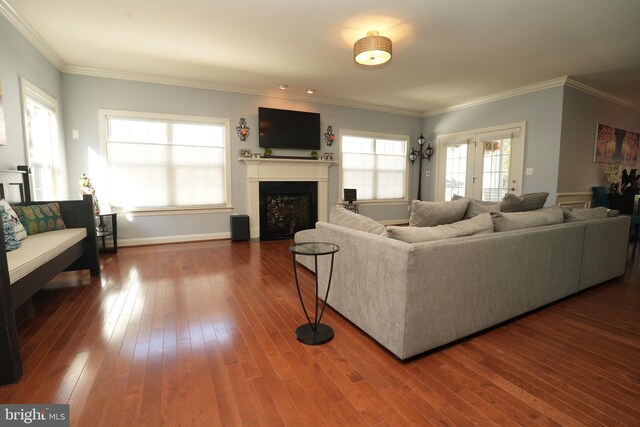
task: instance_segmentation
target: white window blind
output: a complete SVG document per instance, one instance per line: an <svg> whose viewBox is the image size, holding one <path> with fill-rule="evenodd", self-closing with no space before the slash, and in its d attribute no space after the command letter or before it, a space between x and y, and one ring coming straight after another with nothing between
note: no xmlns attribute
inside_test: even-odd
<svg viewBox="0 0 640 427"><path fill-rule="evenodd" d="M227 147L228 123L180 120L128 117L106 115L106 145L109 171L110 203L113 208L128 210L226 206L229 195L227 189Z"/></svg>
<svg viewBox="0 0 640 427"><path fill-rule="evenodd" d="M406 175L407 161L406 152L407 140L398 138L351 134L344 134L341 139L342 163L341 174L342 188L356 188L358 200L383 200L406 199L407 195L407 179Z"/></svg>

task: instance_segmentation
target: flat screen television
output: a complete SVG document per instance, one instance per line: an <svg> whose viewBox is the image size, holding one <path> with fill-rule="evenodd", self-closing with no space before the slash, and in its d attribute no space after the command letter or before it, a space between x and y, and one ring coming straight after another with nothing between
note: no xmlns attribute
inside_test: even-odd
<svg viewBox="0 0 640 427"><path fill-rule="evenodd" d="M259 117L259 146L265 148L281 148L294 149L317 150L321 148L320 135L320 113L303 112L259 107L258 115Z"/></svg>

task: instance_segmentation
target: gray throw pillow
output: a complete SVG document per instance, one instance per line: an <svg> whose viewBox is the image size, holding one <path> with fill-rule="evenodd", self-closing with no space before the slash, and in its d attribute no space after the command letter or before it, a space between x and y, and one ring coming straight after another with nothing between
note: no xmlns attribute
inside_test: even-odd
<svg viewBox="0 0 640 427"><path fill-rule="evenodd" d="M564 213L565 222L577 222L590 220L604 218L608 217L608 209L604 207L598 207L590 209L578 209L570 210L565 208Z"/></svg>
<svg viewBox="0 0 640 427"><path fill-rule="evenodd" d="M336 205L332 207L329 218L330 223L352 229L379 235L386 236L386 227L370 218L353 212L344 208L342 205Z"/></svg>
<svg viewBox="0 0 640 427"><path fill-rule="evenodd" d="M489 213L483 213L473 218L456 222L452 224L440 225L432 227L409 227L387 226L387 236L394 239L412 243L432 241L478 234L492 233L494 226L491 217Z"/></svg>
<svg viewBox="0 0 640 427"><path fill-rule="evenodd" d="M539 209L543 207L549 194L548 192L540 192L538 193L531 193L518 196L511 193L506 194L500 204L500 212L524 212Z"/></svg>
<svg viewBox="0 0 640 427"><path fill-rule="evenodd" d="M453 200L449 202L433 202L413 200L412 202L409 226L416 227L434 226L453 223L462 220L469 203L469 199L463 198L457 200Z"/></svg>
<svg viewBox="0 0 640 427"><path fill-rule="evenodd" d="M564 223L564 213L562 208L558 207L549 207L540 209L533 211L504 213L506 212L491 213L494 225L494 229L496 232L517 230L535 227L556 224Z"/></svg>
<svg viewBox="0 0 640 427"><path fill-rule="evenodd" d="M500 212L500 203L493 202L489 201L484 201L473 199L469 199L469 204L465 213L462 219L467 219L472 218L482 213L487 213ZM456 200L464 198L464 197L458 195L454 195L451 200Z"/></svg>

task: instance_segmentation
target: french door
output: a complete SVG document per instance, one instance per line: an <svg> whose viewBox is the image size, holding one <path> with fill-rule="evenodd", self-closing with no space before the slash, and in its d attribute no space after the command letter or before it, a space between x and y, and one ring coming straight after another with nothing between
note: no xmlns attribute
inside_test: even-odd
<svg viewBox="0 0 640 427"><path fill-rule="evenodd" d="M525 122L497 127L473 130L459 133L439 136L437 142L436 200L450 200L454 195L458 195L479 200L499 202L507 192L520 194L522 182Z"/></svg>

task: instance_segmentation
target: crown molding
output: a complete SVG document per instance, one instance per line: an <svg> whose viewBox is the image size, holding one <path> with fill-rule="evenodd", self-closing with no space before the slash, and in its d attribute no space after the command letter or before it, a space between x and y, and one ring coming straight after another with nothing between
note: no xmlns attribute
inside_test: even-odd
<svg viewBox="0 0 640 427"><path fill-rule="evenodd" d="M640 112L640 104L602 91L591 87L585 84L567 77L566 86L579 90L586 93L606 100L615 103L624 107L632 109Z"/></svg>
<svg viewBox="0 0 640 427"><path fill-rule="evenodd" d="M24 37L50 62L61 72L65 65L63 60L39 34L30 26L6 0L0 0L0 14Z"/></svg>
<svg viewBox="0 0 640 427"><path fill-rule="evenodd" d="M484 104L506 99L543 90L557 87L565 85L568 77L563 77L541 82L502 92L484 97L479 98L449 107L424 113L422 118L430 117L446 113Z"/></svg>

